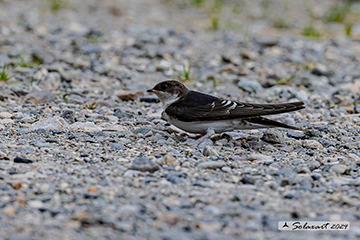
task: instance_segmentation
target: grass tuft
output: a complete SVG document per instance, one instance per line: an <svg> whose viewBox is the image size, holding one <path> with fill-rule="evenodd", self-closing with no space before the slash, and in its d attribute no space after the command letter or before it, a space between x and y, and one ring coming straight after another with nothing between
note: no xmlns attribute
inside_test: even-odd
<svg viewBox="0 0 360 240"><path fill-rule="evenodd" d="M183 67L182 71L177 70L174 66L173 69L176 74L175 78L179 81L182 82L190 82L196 79L195 77L191 75L191 70L192 66L190 60L188 64L183 64L182 67Z"/></svg>
<svg viewBox="0 0 360 240"><path fill-rule="evenodd" d="M67 3L63 0L49 0L50 4L50 10L55 13L56 12L57 12L62 9L65 8L66 4Z"/></svg>
<svg viewBox="0 0 360 240"><path fill-rule="evenodd" d="M8 67L4 66L3 67L3 68L1 72L0 73L0 81L6 82L10 79L13 77L11 75L10 77L6 69Z"/></svg>
<svg viewBox="0 0 360 240"><path fill-rule="evenodd" d="M311 24L304 26L303 33L302 31L303 36L315 38L320 38L322 35L320 31L315 28L312 24Z"/></svg>
<svg viewBox="0 0 360 240"><path fill-rule="evenodd" d="M196 7L202 7L205 1L206 0L190 0L190 4Z"/></svg>
<svg viewBox="0 0 360 240"><path fill-rule="evenodd" d="M329 8L325 15L325 21L328 22L334 22L343 23L351 9L351 4L346 4L342 6L339 6L335 5Z"/></svg>
<svg viewBox="0 0 360 240"><path fill-rule="evenodd" d="M214 0L213 5L211 11L210 26L210 30L214 31L218 31L220 29L219 22L220 17L223 6L223 1L221 0Z"/></svg>
<svg viewBox="0 0 360 240"><path fill-rule="evenodd" d="M29 83L29 85L31 88L34 84L34 82L36 86L37 84L37 86L41 84L42 80L43 79L34 79L32 76Z"/></svg>
<svg viewBox="0 0 360 240"><path fill-rule="evenodd" d="M278 85L285 85L291 81L295 78L296 78L296 73L293 73L290 77L286 78L283 79L279 78L275 80Z"/></svg>
<svg viewBox="0 0 360 240"><path fill-rule="evenodd" d="M96 109L96 108L98 104L96 100L98 99L94 99L94 101L92 102L88 102L83 105L84 110L85 109L88 109L92 110Z"/></svg>
<svg viewBox="0 0 360 240"><path fill-rule="evenodd" d="M349 23L345 25L345 35L349 37L351 36L352 32L352 30L353 24Z"/></svg>
<svg viewBox="0 0 360 240"><path fill-rule="evenodd" d="M219 18L216 16L212 16L210 20L211 21L211 25L210 30L215 31L219 30Z"/></svg>
<svg viewBox="0 0 360 240"><path fill-rule="evenodd" d="M30 68L34 68L40 65L41 63L37 58L31 57L29 61L25 61L25 59L21 56L19 56L19 61L15 63L14 64L15 67L20 66L18 67Z"/></svg>
<svg viewBox="0 0 360 240"><path fill-rule="evenodd" d="M283 29L289 28L290 27L290 23L284 18L282 17L279 17L272 19L273 26L276 28Z"/></svg>

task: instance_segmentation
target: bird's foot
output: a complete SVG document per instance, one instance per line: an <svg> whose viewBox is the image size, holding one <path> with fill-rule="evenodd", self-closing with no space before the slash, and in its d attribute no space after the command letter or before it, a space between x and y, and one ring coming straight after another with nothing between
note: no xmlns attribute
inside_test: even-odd
<svg viewBox="0 0 360 240"><path fill-rule="evenodd" d="M214 135L215 135L215 131L213 129L209 128L208 128L206 132L206 134L205 134L196 140L199 142L201 142L208 138L209 138Z"/></svg>

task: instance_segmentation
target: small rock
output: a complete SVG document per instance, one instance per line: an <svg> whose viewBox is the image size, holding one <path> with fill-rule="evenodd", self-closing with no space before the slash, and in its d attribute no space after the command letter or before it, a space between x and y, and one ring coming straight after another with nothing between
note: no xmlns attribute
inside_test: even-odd
<svg viewBox="0 0 360 240"><path fill-rule="evenodd" d="M208 169L216 169L220 168L220 169L225 166L226 166L226 163L222 161L207 161L209 162L204 162L200 163L197 165L199 168Z"/></svg>
<svg viewBox="0 0 360 240"><path fill-rule="evenodd" d="M133 90L129 90L119 95L119 99L120 99L124 101L134 101L139 98L143 96L144 96L144 95L143 91Z"/></svg>
<svg viewBox="0 0 360 240"><path fill-rule="evenodd" d="M0 159L3 160L9 160L10 159L6 153L1 151L0 152Z"/></svg>
<svg viewBox="0 0 360 240"><path fill-rule="evenodd" d="M299 139L303 139L305 138L305 134L301 132L297 131L289 131L288 133L287 131L287 136L290 138Z"/></svg>
<svg viewBox="0 0 360 240"><path fill-rule="evenodd" d="M175 161L176 161L174 157L171 153L168 153L164 156L163 161L165 165L166 163L166 165L171 167L175 166Z"/></svg>
<svg viewBox="0 0 360 240"><path fill-rule="evenodd" d="M314 140L303 140L302 145L305 148L314 149L318 149L323 147L318 141Z"/></svg>
<svg viewBox="0 0 360 240"><path fill-rule="evenodd" d="M217 156L218 154L218 152L214 148L210 146L206 146L203 150L203 155L206 156Z"/></svg>
<svg viewBox="0 0 360 240"><path fill-rule="evenodd" d="M102 131L102 128L98 126L91 122L76 122L72 124L69 127L70 130L76 132L86 132L88 133Z"/></svg>
<svg viewBox="0 0 360 240"><path fill-rule="evenodd" d="M356 114L360 113L360 105L356 105L355 107L354 105L354 113L356 113Z"/></svg>
<svg viewBox="0 0 360 240"><path fill-rule="evenodd" d="M2 209L3 214L8 215L6 216L10 216L12 217L16 215L16 210L14 206L10 205L7 206Z"/></svg>
<svg viewBox="0 0 360 240"><path fill-rule="evenodd" d="M115 143L109 143L109 147L110 145L111 149L116 150L126 150L127 148L127 147L121 144Z"/></svg>
<svg viewBox="0 0 360 240"><path fill-rule="evenodd" d="M44 205L42 201L36 200L30 200L32 201L28 201L27 203L29 207L34 208L40 208L44 206L42 205Z"/></svg>
<svg viewBox="0 0 360 240"><path fill-rule="evenodd" d="M161 221L171 226L175 226L178 222L182 221L184 217L178 213L176 212L167 212L165 213L159 217L160 221Z"/></svg>
<svg viewBox="0 0 360 240"><path fill-rule="evenodd" d="M199 145L198 143L198 148L203 149L209 146L213 146L214 145L212 140L208 139L203 140ZM189 138L188 141L191 141ZM195 143L197 143L196 141Z"/></svg>
<svg viewBox="0 0 360 240"><path fill-rule="evenodd" d="M150 96L145 96L147 97L142 97L140 98L140 102L154 103L158 103L160 102L159 98Z"/></svg>
<svg viewBox="0 0 360 240"><path fill-rule="evenodd" d="M216 216L221 214L222 212L220 208L216 206L212 205L208 205L204 207L203 210L204 212L208 212L209 213L213 216Z"/></svg>
<svg viewBox="0 0 360 240"><path fill-rule="evenodd" d="M290 185L290 180L286 178L282 179L281 178L280 185L282 187L289 185Z"/></svg>
<svg viewBox="0 0 360 240"><path fill-rule="evenodd" d="M112 132L121 131L125 131L129 129L125 126L117 124L102 124L99 126L102 131L108 131Z"/></svg>
<svg viewBox="0 0 360 240"><path fill-rule="evenodd" d="M294 171L297 173L309 173L311 172L307 165L305 164L301 164L297 166L294 168Z"/></svg>
<svg viewBox="0 0 360 240"><path fill-rule="evenodd" d="M90 187L86 190L89 192L96 193L98 193L98 191L96 187Z"/></svg>
<svg viewBox="0 0 360 240"><path fill-rule="evenodd" d="M358 163L360 163L360 156L357 155L353 153L349 153L348 156L348 158L353 159ZM1 157L1 153L0 151L0 155Z"/></svg>
<svg viewBox="0 0 360 240"><path fill-rule="evenodd" d="M237 86L247 92L252 93L256 92L262 89L263 88L260 83L259 83L255 81L243 79L239 81L237 85L239 85Z"/></svg>
<svg viewBox="0 0 360 240"><path fill-rule="evenodd" d="M32 163L35 161L33 160L32 160L20 157L15 157L14 162L17 163L26 163L27 164Z"/></svg>
<svg viewBox="0 0 360 240"><path fill-rule="evenodd" d="M279 40L277 37L265 36L267 37L258 37L255 39L258 44L264 47L270 47L274 46L278 44Z"/></svg>
<svg viewBox="0 0 360 240"><path fill-rule="evenodd" d="M304 164L306 162L302 159L295 159L291 162L291 166L292 165L296 166L300 164Z"/></svg>
<svg viewBox="0 0 360 240"><path fill-rule="evenodd" d="M95 199L99 197L99 194L92 192L88 192L84 194L84 199Z"/></svg>
<svg viewBox="0 0 360 240"><path fill-rule="evenodd" d="M61 113L60 117L61 117L66 120L69 124L71 124L75 122L75 112L73 110L69 109L64 109Z"/></svg>
<svg viewBox="0 0 360 240"><path fill-rule="evenodd" d="M0 119L0 124L14 124L14 121L11 119Z"/></svg>
<svg viewBox="0 0 360 240"><path fill-rule="evenodd" d="M73 217L74 219L79 221L83 223L89 223L87 224L93 223L94 217L95 216L91 213L84 211L80 211L80 210L74 213L74 217Z"/></svg>
<svg viewBox="0 0 360 240"><path fill-rule="evenodd" d="M304 90L299 90L301 91L297 91L295 94L297 99L299 99L301 101L307 101L308 99L308 95L306 91Z"/></svg>
<svg viewBox="0 0 360 240"><path fill-rule="evenodd" d="M145 177L142 181L143 184L147 184L151 182L158 182L158 179L154 177Z"/></svg>
<svg viewBox="0 0 360 240"><path fill-rule="evenodd" d="M133 114L120 110L122 109L117 109L114 113L114 115L120 119L126 119L133 118L134 116Z"/></svg>
<svg viewBox="0 0 360 240"><path fill-rule="evenodd" d="M358 186L360 186L360 177L359 177L355 178L355 179L353 183L353 185Z"/></svg>
<svg viewBox="0 0 360 240"><path fill-rule="evenodd" d="M276 129L272 128L271 129L267 129L264 133L261 139L266 142L274 144L283 144L285 142L283 133Z"/></svg>
<svg viewBox="0 0 360 240"><path fill-rule="evenodd" d="M38 140L34 140L30 142L30 144L36 147L41 148L51 148L52 144L51 146L51 143L46 142L45 140L40 139Z"/></svg>
<svg viewBox="0 0 360 240"><path fill-rule="evenodd" d="M315 161L309 161L311 162L307 163L308 168L312 171L319 168L320 166L320 162L313 160Z"/></svg>
<svg viewBox="0 0 360 240"><path fill-rule="evenodd" d="M161 60L160 62L156 64L156 70L159 71L165 71L169 70L171 66L171 62L165 60Z"/></svg>
<svg viewBox="0 0 360 240"><path fill-rule="evenodd" d="M148 138L153 136L153 133L154 132L150 131L143 136ZM162 139L162 136L158 136L161 137Z"/></svg>
<svg viewBox="0 0 360 240"><path fill-rule="evenodd" d="M43 183L39 188L41 192L48 192L50 188L50 185L47 183Z"/></svg>
<svg viewBox="0 0 360 240"><path fill-rule="evenodd" d="M254 184L256 180L255 177L247 175L245 175L241 180L242 183L245 184L249 184L253 185Z"/></svg>
<svg viewBox="0 0 360 240"><path fill-rule="evenodd" d="M160 166L152 160L147 158L141 157L137 158L135 158L130 168L130 169L135 170L141 171L144 172L148 171L150 172L154 172L160 169Z"/></svg>
<svg viewBox="0 0 360 240"><path fill-rule="evenodd" d="M252 161L256 161L254 160L261 161L270 162L274 161L273 157L262 154L253 154L246 160Z"/></svg>
<svg viewBox="0 0 360 240"><path fill-rule="evenodd" d="M10 119L12 116L12 114L8 112L0 112L0 119Z"/></svg>
<svg viewBox="0 0 360 240"><path fill-rule="evenodd" d="M124 174L123 176L128 178L137 177L138 177L138 176L140 173L140 171L134 170L127 170Z"/></svg>
<svg viewBox="0 0 360 240"><path fill-rule="evenodd" d="M46 118L34 123L30 126L30 128L35 130L38 129L49 129L53 130L54 129L61 130L65 130L69 129L69 124L62 118L58 116L56 116L52 117Z"/></svg>
<svg viewBox="0 0 360 240"><path fill-rule="evenodd" d="M332 142L327 139L323 138L319 138L317 141L324 147L327 148L333 146L334 146L334 142Z"/></svg>
<svg viewBox="0 0 360 240"><path fill-rule="evenodd" d="M308 177L303 177L299 182L300 186L303 188L308 189L306 190L311 190L312 188L312 183L313 181L311 177L310 176Z"/></svg>
<svg viewBox="0 0 360 240"><path fill-rule="evenodd" d="M329 172L333 172L337 174L341 174L340 175L344 174L347 169L347 166L342 164L339 164L332 166L329 171Z"/></svg>
<svg viewBox="0 0 360 240"><path fill-rule="evenodd" d="M242 58L246 59L255 60L259 57L259 53L255 51L247 49L243 48L245 49L242 49L241 54Z"/></svg>
<svg viewBox="0 0 360 240"><path fill-rule="evenodd" d="M336 126L330 126L325 130L330 133L335 133L336 134L340 133L340 128Z"/></svg>
<svg viewBox="0 0 360 240"><path fill-rule="evenodd" d="M42 68L36 72L33 77L35 80L40 80L45 79L45 78L48 74L48 73L47 69L43 68Z"/></svg>
<svg viewBox="0 0 360 240"><path fill-rule="evenodd" d="M11 184L11 187L16 190L19 190L22 186L22 182L20 182L22 181Z"/></svg>
<svg viewBox="0 0 360 240"><path fill-rule="evenodd" d="M80 46L80 50L85 54L87 55L95 53L99 53L102 49L101 48L98 44L90 43L84 43L84 44Z"/></svg>
<svg viewBox="0 0 360 240"><path fill-rule="evenodd" d="M311 74L315 75L316 76L322 76L329 77L334 74L331 73L333 72L323 70L318 68L313 68L311 72Z"/></svg>
<svg viewBox="0 0 360 240"><path fill-rule="evenodd" d="M224 172L231 172L231 168L226 166L224 167L223 167L220 169Z"/></svg>
<svg viewBox="0 0 360 240"><path fill-rule="evenodd" d="M166 179L170 182L174 184L177 184L184 183L183 177L184 178L186 178L186 175L184 173L180 172L173 172L175 173L170 173L166 175Z"/></svg>
<svg viewBox="0 0 360 240"><path fill-rule="evenodd" d="M25 96L24 101L25 102L29 102L35 105L43 104L55 101L56 98L52 91L33 91Z"/></svg>

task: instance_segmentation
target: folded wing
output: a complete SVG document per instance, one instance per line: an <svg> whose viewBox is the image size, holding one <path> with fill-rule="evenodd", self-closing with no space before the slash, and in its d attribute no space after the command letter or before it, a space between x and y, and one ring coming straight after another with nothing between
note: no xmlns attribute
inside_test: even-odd
<svg viewBox="0 0 360 240"><path fill-rule="evenodd" d="M167 114L173 116L179 120L188 122L195 121L209 120L209 121L252 117L276 114L299 110L305 108L304 102L298 102L275 104L258 104L238 102L220 99L212 96L193 91L191 91L186 98L172 104L165 110Z"/></svg>

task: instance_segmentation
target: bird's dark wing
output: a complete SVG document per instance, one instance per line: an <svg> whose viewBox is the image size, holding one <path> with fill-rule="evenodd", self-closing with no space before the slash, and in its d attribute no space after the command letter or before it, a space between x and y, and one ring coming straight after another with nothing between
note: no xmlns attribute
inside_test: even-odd
<svg viewBox="0 0 360 240"><path fill-rule="evenodd" d="M275 104L257 104L238 102L220 99L215 97L194 91L190 91L185 98L174 103L167 107L165 111L168 115L172 116L179 120L187 122L198 121L206 121L221 120L252 117L265 115L269 115L283 113L297 110L305 108L304 103L302 102L298 102Z"/></svg>
<svg viewBox="0 0 360 240"><path fill-rule="evenodd" d="M268 128L273 127L278 127L291 129L296 130L302 130L302 129L297 127L288 125L283 123L272 120L258 116L259 117L254 117L244 118L245 121L253 124L257 124L259 127L260 129L260 126Z"/></svg>

